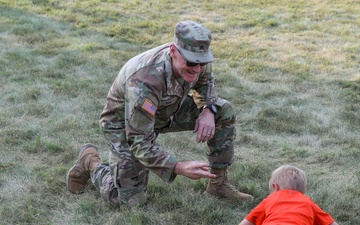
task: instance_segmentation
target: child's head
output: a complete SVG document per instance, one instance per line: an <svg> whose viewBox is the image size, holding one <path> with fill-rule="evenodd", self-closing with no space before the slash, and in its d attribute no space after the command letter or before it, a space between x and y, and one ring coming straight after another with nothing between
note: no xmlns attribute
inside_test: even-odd
<svg viewBox="0 0 360 225"><path fill-rule="evenodd" d="M269 182L269 188L271 193L277 190L281 190L285 189L294 190L304 193L305 193L307 182L306 176L304 171L294 166L287 165L283 165L272 172L272 175Z"/></svg>

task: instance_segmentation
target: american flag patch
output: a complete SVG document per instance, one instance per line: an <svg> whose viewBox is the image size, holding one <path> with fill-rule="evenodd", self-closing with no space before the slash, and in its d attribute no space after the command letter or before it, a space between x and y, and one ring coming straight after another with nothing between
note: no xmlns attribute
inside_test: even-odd
<svg viewBox="0 0 360 225"><path fill-rule="evenodd" d="M150 100L146 99L145 100L142 105L141 108L153 116L154 116L157 108Z"/></svg>

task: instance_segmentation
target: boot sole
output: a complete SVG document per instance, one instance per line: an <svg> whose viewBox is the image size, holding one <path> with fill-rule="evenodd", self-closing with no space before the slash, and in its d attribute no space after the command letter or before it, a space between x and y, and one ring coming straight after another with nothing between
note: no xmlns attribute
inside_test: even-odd
<svg viewBox="0 0 360 225"><path fill-rule="evenodd" d="M220 199L228 200L231 201L236 200L245 201L249 201L254 199L254 197L250 195L252 197L244 197L236 196L236 195L232 197L231 198L227 197L214 193L208 192L209 191L205 191L202 193L206 196L213 197Z"/></svg>
<svg viewBox="0 0 360 225"><path fill-rule="evenodd" d="M214 191L208 189L208 188L203 192L209 195L211 195L223 199L233 200L237 199L243 201L253 200L254 197L251 195L238 191L237 195L235 192L233 195L226 196L218 193ZM242 195L244 196L239 196Z"/></svg>
<svg viewBox="0 0 360 225"><path fill-rule="evenodd" d="M69 185L69 178L70 174L75 167L78 162L79 162L80 158L80 157L86 149L90 148L94 148L98 151L97 145L96 147L94 144L88 143L81 147L81 148L78 155L77 159L74 164L69 170L66 175L66 186L68 191L75 194L78 194L82 191L76 192L72 192L69 188L68 183Z"/></svg>

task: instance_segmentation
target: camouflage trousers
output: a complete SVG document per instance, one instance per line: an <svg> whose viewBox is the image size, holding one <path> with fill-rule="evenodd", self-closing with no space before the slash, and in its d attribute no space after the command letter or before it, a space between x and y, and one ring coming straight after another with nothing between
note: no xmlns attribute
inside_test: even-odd
<svg viewBox="0 0 360 225"><path fill-rule="evenodd" d="M145 203L147 199L147 189L149 174L149 169L139 162L129 150L129 146L126 140L125 133L125 129L117 136L117 140L121 140L122 143L108 141L111 149L109 153L109 162L98 165L91 175L92 182L105 200L118 204L132 205ZM208 148L207 155L210 167L215 168L226 168L233 163L234 149L233 143L236 135L235 122L235 115L232 107L229 102L223 99L217 99L218 111L215 120L216 125L214 137L207 142ZM172 132L191 131L195 128L195 122L199 115L201 110L197 108L192 98L190 96L186 98L178 112L173 117L169 126L160 129L156 129L157 134ZM108 140L112 139L107 137Z"/></svg>

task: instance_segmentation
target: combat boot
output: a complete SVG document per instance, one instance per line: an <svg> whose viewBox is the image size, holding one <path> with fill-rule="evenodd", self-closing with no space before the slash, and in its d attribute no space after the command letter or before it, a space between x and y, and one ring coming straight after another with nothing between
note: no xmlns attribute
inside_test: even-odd
<svg viewBox="0 0 360 225"><path fill-rule="evenodd" d="M227 171L228 170L224 169L211 168L210 173L215 174L217 178L209 180L206 190L206 192L213 195L226 198L231 200L236 198L242 200L252 200L253 196L239 191L232 185L229 182L227 178Z"/></svg>
<svg viewBox="0 0 360 225"><path fill-rule="evenodd" d="M73 167L71 167L67 174L66 179L67 190L75 194L79 194L84 189L87 182L90 178L90 173L101 161L99 155L98 150L96 146L88 143L83 146L80 150L78 157Z"/></svg>

